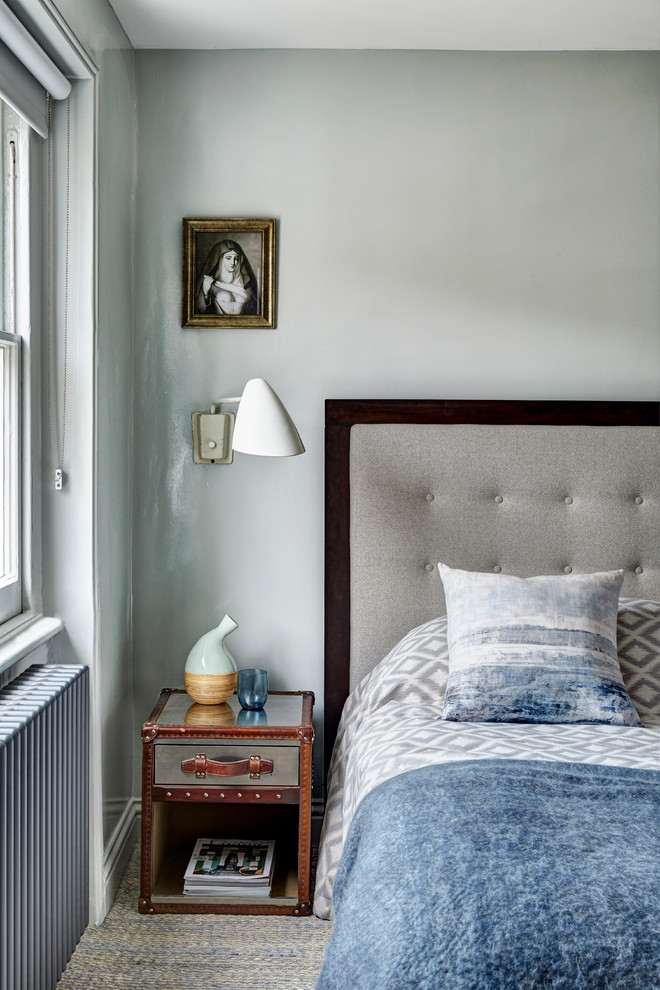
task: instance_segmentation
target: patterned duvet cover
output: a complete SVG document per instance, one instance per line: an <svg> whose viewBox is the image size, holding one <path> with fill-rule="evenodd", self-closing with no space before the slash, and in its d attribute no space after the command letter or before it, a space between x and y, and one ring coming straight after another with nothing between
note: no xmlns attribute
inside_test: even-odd
<svg viewBox="0 0 660 990"><path fill-rule="evenodd" d="M622 599L619 611L618 650L624 681L643 722L643 727L578 724L566 725L482 723L451 723L440 720L447 674L446 616L435 619L410 632L350 695L344 708L329 773L329 790L318 861L314 911L320 918L331 918L333 885L348 832L360 802L378 785L402 773L437 764L490 759L504 759L593 764L660 771L660 603Z"/></svg>

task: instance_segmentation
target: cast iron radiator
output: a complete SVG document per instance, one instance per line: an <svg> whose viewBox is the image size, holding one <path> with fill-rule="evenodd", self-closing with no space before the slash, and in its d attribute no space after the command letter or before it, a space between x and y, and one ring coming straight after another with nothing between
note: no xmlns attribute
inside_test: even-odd
<svg viewBox="0 0 660 990"><path fill-rule="evenodd" d="M0 990L53 990L88 921L88 668L81 665L33 665L0 691Z"/></svg>

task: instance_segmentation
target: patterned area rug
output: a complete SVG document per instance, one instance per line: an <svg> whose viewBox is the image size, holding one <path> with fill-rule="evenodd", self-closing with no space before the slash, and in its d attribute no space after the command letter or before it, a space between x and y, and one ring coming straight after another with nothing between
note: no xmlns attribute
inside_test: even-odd
<svg viewBox="0 0 660 990"><path fill-rule="evenodd" d="M57 990L249 990L313 990L331 934L330 924L315 917L204 915L139 915L137 909L139 886L139 857L137 851L133 856L112 908L102 925L87 929L57 986Z"/></svg>

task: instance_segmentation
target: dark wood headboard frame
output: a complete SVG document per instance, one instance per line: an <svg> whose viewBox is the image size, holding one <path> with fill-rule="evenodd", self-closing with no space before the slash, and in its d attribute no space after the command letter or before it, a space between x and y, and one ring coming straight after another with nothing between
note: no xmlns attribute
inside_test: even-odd
<svg viewBox="0 0 660 990"><path fill-rule="evenodd" d="M324 757L326 775L343 705L349 693L350 673L350 485L349 464L351 428L357 424L406 423L421 424L440 424L644 426L660 426L660 404L656 402L550 401L506 400L340 400L326 400L325 459L325 684L324 707Z"/></svg>

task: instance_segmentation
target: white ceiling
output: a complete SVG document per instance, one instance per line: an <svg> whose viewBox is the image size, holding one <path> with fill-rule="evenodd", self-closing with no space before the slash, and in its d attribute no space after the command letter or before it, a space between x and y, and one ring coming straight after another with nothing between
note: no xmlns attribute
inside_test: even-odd
<svg viewBox="0 0 660 990"><path fill-rule="evenodd" d="M651 50L660 49L660 0L109 0L135 48L216 49L271 48L340 49L485 50Z"/></svg>

